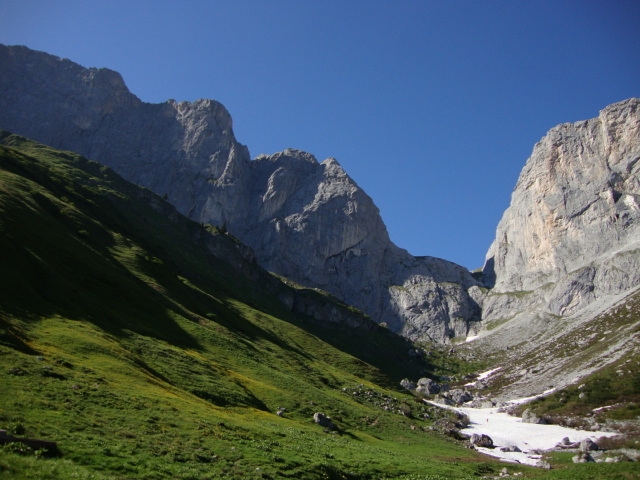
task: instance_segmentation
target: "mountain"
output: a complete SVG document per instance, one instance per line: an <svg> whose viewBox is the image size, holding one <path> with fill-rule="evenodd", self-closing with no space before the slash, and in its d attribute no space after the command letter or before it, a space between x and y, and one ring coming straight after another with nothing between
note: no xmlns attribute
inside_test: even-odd
<svg viewBox="0 0 640 480"><path fill-rule="evenodd" d="M0 470L14 478L63 478L114 475L125 478L280 477L307 478L412 478L416 475L455 477L497 473L496 466L431 432L457 434L462 421L397 390L425 375L480 403L548 393L531 404L534 411L557 423L624 430L629 434L616 444L636 450L638 434L640 303L638 259L640 100L631 99L606 107L596 119L555 127L537 144L520 177L480 274L432 257L415 258L391 243L374 203L332 158L319 163L311 154L292 149L250 160L248 149L234 139L229 113L212 100L146 105L129 92L119 74L105 69L86 69L67 60L21 47L0 47L0 125L99 160L98 164L70 151L61 151L0 131L0 379L10 395L0 396L0 426L20 435L56 440L67 461L37 464L0 449ZM563 453L549 459L559 469L548 478L633 478L633 467L593 466L593 470L571 470ZM454 348L414 343L393 332L415 339L456 343ZM491 367L494 373L468 384L470 373ZM109 165L139 186L124 181Z"/></svg>
<svg viewBox="0 0 640 480"><path fill-rule="evenodd" d="M439 436L459 419L398 390L402 376L455 374L461 372L443 351L426 356L406 354L414 345L322 292L285 282L261 268L249 250L226 232L188 220L156 194L124 181L110 169L70 152L61 152L19 136L0 131L0 376L4 394L0 396L0 442L5 443L7 434L56 442L63 459L35 458L26 446L14 442L0 449L0 471L5 478L117 478L392 478L421 474L461 478L477 471L497 471L497 466L461 444ZM332 418L324 426L313 422L317 412Z"/></svg>
<svg viewBox="0 0 640 480"><path fill-rule="evenodd" d="M483 303L483 329L472 347L476 355L493 356L503 368L494 381L502 383L504 395L530 396L551 388L563 388L599 371L634 360L640 341L639 335L638 289L640 282L640 99L629 99L604 108L597 118L555 127L536 145L517 182L510 204L498 226L495 240L489 250L483 274L487 285L492 287Z"/></svg>
<svg viewBox="0 0 640 480"><path fill-rule="evenodd" d="M509 206L498 226L495 239L488 252L484 273L491 281L494 293L502 294L515 291L535 292L543 300L548 311L558 315L569 314L606 295L619 293L640 284L640 257L635 252L640 246L640 99L631 99L605 108L597 118L577 123L561 125L551 130L535 147L518 180ZM486 312L491 319L495 313Z"/></svg>
<svg viewBox="0 0 640 480"><path fill-rule="evenodd" d="M482 296L481 286L466 269L447 261L430 257L414 257L391 242L376 205L332 158L319 162L310 154L292 149L251 159L247 148L234 139L231 116L221 104L212 100L146 104L129 92L120 74L107 69L85 68L70 61L23 47L0 46L0 127L58 148L75 151L114 169L127 180L148 188L172 203L179 212L196 221L221 226L252 248L263 267L307 286L320 288L367 313L372 319L410 338L445 342L456 337L465 337L480 319Z"/></svg>

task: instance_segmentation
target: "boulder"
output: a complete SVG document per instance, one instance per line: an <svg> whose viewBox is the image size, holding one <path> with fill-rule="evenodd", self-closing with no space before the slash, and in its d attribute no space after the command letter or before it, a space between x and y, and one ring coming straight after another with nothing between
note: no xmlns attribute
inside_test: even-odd
<svg viewBox="0 0 640 480"><path fill-rule="evenodd" d="M466 390L458 389L454 389L443 394L443 398L450 400L451 403L455 405L461 405L472 400L473 400L473 396Z"/></svg>
<svg viewBox="0 0 640 480"><path fill-rule="evenodd" d="M565 449L575 449L579 448L580 444L579 442L571 442L569 438L570 437L564 437L561 442L556 445L556 448Z"/></svg>
<svg viewBox="0 0 640 480"><path fill-rule="evenodd" d="M522 450L518 447L514 445L510 445L508 446L502 447L501 446L500 451L505 452L521 452Z"/></svg>
<svg viewBox="0 0 640 480"><path fill-rule="evenodd" d="M439 393L441 390L441 386L433 380L428 378L420 378L418 382L416 389L416 393L424 395L430 395Z"/></svg>
<svg viewBox="0 0 640 480"><path fill-rule="evenodd" d="M538 460L540 461L536 462L535 466L539 468L548 469L548 470L552 468L549 462L542 460Z"/></svg>
<svg viewBox="0 0 640 480"><path fill-rule="evenodd" d="M597 451L599 448L597 444L592 440L590 438L586 438L580 442L579 448L581 452Z"/></svg>
<svg viewBox="0 0 640 480"><path fill-rule="evenodd" d="M412 391L416 389L416 384L408 379L406 378L400 382L400 385L407 390Z"/></svg>
<svg viewBox="0 0 640 480"><path fill-rule="evenodd" d="M331 418L322 413L318 412L314 414L313 418L314 422L325 428L329 430L334 430L335 426L331 420Z"/></svg>
<svg viewBox="0 0 640 480"><path fill-rule="evenodd" d="M488 435L484 434L472 434L469 439L469 443L474 446L477 447L490 448L494 448L493 440Z"/></svg>
<svg viewBox="0 0 640 480"><path fill-rule="evenodd" d="M592 456L588 453L587 452L583 452L573 457L572 458L573 463L586 463L593 462L595 461Z"/></svg>
<svg viewBox="0 0 640 480"><path fill-rule="evenodd" d="M523 412L522 417L522 423L541 424L548 424L547 420L543 418L538 416L529 409L527 409Z"/></svg>

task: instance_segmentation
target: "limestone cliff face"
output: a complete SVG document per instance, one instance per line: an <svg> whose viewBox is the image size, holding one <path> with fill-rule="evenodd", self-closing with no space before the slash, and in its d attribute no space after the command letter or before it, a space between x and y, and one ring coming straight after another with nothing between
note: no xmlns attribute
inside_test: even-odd
<svg viewBox="0 0 640 480"><path fill-rule="evenodd" d="M482 295L476 282L464 268L444 260L414 257L391 243L376 205L332 158L319 163L311 154L291 149L270 156L262 155L251 161L248 149L235 140L230 114L216 101L145 103L130 93L119 74L106 69L87 69L70 61L22 47L0 47L0 127L62 149L74 151L113 168L126 179L166 197L181 213L201 222L221 225L253 249L263 267L308 286L322 288L407 336L442 341L465 334L479 318Z"/></svg>
<svg viewBox="0 0 640 480"><path fill-rule="evenodd" d="M535 147L520 176L512 196L511 204L499 224L495 240L489 250L484 270L485 278L495 287L485 304L484 319L508 318L534 305L554 315L570 315L603 296L622 292L640 283L640 99L630 99L605 108L595 119L555 127Z"/></svg>

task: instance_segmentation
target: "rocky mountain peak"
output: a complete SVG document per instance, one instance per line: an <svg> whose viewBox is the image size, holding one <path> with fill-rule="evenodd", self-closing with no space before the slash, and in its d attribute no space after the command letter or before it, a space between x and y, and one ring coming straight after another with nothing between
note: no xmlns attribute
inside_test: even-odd
<svg viewBox="0 0 640 480"><path fill-rule="evenodd" d="M414 338L426 338L442 341L467 334L471 323L479 320L479 299L472 289L477 283L465 269L449 262L417 259L391 243L377 206L333 158L319 163L312 154L292 149L250 160L248 149L234 139L231 116L221 104L212 100L145 104L127 90L119 75L104 69L87 69L69 61L21 47L0 47L0 127L56 147L74 151L113 168L126 179L166 197L181 213L201 222L222 225L254 250L258 259L268 269L306 285L326 290L344 301L361 309L375 320ZM461 282L441 284L446 279L456 278Z"/></svg>
<svg viewBox="0 0 640 480"><path fill-rule="evenodd" d="M640 99L630 99L604 108L597 118L556 126L536 145L520 176L512 196L511 204L499 224L495 240L489 250L484 270L485 277L494 285L493 293L532 292L527 301L541 303L546 310L558 315L571 314L605 295L618 293L639 284L640 257L637 253L640 236ZM494 296L484 317L508 316L525 307L522 301L510 302L510 308L497 308L497 303L505 301Z"/></svg>

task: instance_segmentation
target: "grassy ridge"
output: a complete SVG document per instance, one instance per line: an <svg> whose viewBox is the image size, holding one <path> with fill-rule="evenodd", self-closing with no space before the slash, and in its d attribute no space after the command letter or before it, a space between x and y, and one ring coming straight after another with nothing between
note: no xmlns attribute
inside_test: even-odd
<svg viewBox="0 0 640 480"><path fill-rule="evenodd" d="M324 324L291 312L277 299L297 291L261 270L229 236L180 217L155 195L126 183L108 169L70 153L59 152L19 137L1 134L0 159L0 375L0 426L19 436L55 440L63 454L62 459L35 459L0 450L0 474L13 478L397 478L418 474L460 478L498 470L497 465L431 431L434 422L446 422L445 413L427 408L394 388L401 373L415 378L430 366L422 360L406 356L406 341L362 319L363 329ZM315 411L330 415L337 429L327 432L310 419ZM336 302L318 293L318 301Z"/></svg>

